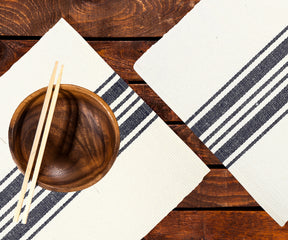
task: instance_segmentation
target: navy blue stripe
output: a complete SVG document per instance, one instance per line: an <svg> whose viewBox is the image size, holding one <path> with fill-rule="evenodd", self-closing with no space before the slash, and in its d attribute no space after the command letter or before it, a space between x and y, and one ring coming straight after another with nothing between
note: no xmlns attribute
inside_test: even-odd
<svg viewBox="0 0 288 240"><path fill-rule="evenodd" d="M262 97L252 106L233 124L220 136L209 146L209 149L211 149L220 141L230 132L243 120L260 104L277 88L288 78L288 74L286 74L283 78L274 85L266 94Z"/></svg>
<svg viewBox="0 0 288 240"><path fill-rule="evenodd" d="M13 221L12 219L12 218L8 220L10 221L8 221L4 224L5 225L0 228L0 233L4 231ZM3 238L2 237L2 239L3 239ZM11 240L12 240L12 239L11 238ZM13 240L14 240L14 239L13 238Z"/></svg>
<svg viewBox="0 0 288 240"><path fill-rule="evenodd" d="M121 141L127 136L144 120L152 111L152 109L145 103L143 103L130 117L121 124L119 128L120 132L120 139Z"/></svg>
<svg viewBox="0 0 288 240"><path fill-rule="evenodd" d="M15 208L17 204L17 202L16 202L7 210L6 211L3 215L2 213L2 216L0 218L0 222ZM0 228L0 234L2 232Z"/></svg>
<svg viewBox="0 0 288 240"><path fill-rule="evenodd" d="M241 98L258 82L280 61L287 55L288 51L288 38L287 38L276 48L244 78L229 92L202 117L191 129L195 134L199 137L214 123L226 112Z"/></svg>
<svg viewBox="0 0 288 240"><path fill-rule="evenodd" d="M7 210L5 210L7 211L3 214L2 215L0 218L0 222L15 208L17 204L17 202L16 202ZM26 198L28 194L28 192L26 192L24 196L24 198ZM2 232L1 229L0 232Z"/></svg>
<svg viewBox="0 0 288 240"><path fill-rule="evenodd" d="M1 216L1 220L7 216L14 208L15 206L16 208L17 203L17 202L12 206ZM13 221L13 218L10 218L6 223L0 230L0 233L4 231ZM43 189L37 193L32 199L32 203L33 202L46 190ZM24 205L21 210L21 214L24 210ZM25 195L26 198L28 194L28 191Z"/></svg>
<svg viewBox="0 0 288 240"><path fill-rule="evenodd" d="M140 131L132 138L119 150L119 154L117 155L119 155L133 142L149 127L158 117L159 116L155 115Z"/></svg>
<svg viewBox="0 0 288 240"><path fill-rule="evenodd" d="M249 98L242 103L240 107L239 107L228 117L207 137L203 141L204 144L209 140L221 129L242 109L255 97L256 97L258 93L259 93L270 83L288 66L288 63L286 63L270 78L255 91Z"/></svg>
<svg viewBox="0 0 288 240"><path fill-rule="evenodd" d="M36 234L40 232L52 219L56 217L59 213L60 212L81 192L79 190L78 192L74 193L59 209L44 222L37 230L33 232L27 240L30 240L34 238ZM83 237L85 237L84 234Z"/></svg>
<svg viewBox="0 0 288 240"><path fill-rule="evenodd" d="M140 99L140 97L138 97L130 104L129 105L122 113L121 111L121 114L117 117L117 121L118 121L132 108Z"/></svg>
<svg viewBox="0 0 288 240"><path fill-rule="evenodd" d="M102 88L103 90L103 87L107 85L116 75L115 71L105 82L104 80L104 83L99 86L94 92L94 93L98 94L98 93Z"/></svg>
<svg viewBox="0 0 288 240"><path fill-rule="evenodd" d="M201 112L218 96L236 79L237 79L240 74L241 74L254 62L275 42L288 30L288 26L287 26L271 41L255 56L238 72L220 89L210 98L209 98L207 102L200 107L192 116L185 121L186 126L187 125Z"/></svg>
<svg viewBox="0 0 288 240"><path fill-rule="evenodd" d="M16 201L7 211L3 214L2 215L0 218L0 222L16 207L17 203ZM32 201L38 198L45 190L46 189L41 189L34 197L32 200ZM27 191L24 196L24 198L26 198L28 194L28 191ZM24 206L23 205L21 212L24 210Z"/></svg>
<svg viewBox="0 0 288 240"><path fill-rule="evenodd" d="M229 168L230 167L242 156L253 146L268 132L282 119L288 114L288 110L287 110L279 117L268 127L253 141L239 154L225 167Z"/></svg>
<svg viewBox="0 0 288 240"><path fill-rule="evenodd" d="M132 96L134 93L133 89L118 105L112 110L114 113L127 101L128 101L129 98L132 97Z"/></svg>
<svg viewBox="0 0 288 240"><path fill-rule="evenodd" d="M0 186L13 174L16 172L17 168L18 167L13 168L0 182Z"/></svg>
<svg viewBox="0 0 288 240"><path fill-rule="evenodd" d="M245 143L248 138L262 126L281 108L287 103L288 99L288 86L286 86L267 104L247 123L224 144L215 154L222 163L224 161L235 151L244 143Z"/></svg>
<svg viewBox="0 0 288 240"><path fill-rule="evenodd" d="M27 224L23 224L19 223L10 231L1 239L3 240L12 240L19 239L30 229L47 213L68 193L52 192L51 192L30 212Z"/></svg>
<svg viewBox="0 0 288 240"><path fill-rule="evenodd" d="M0 209L6 205L16 194L20 191L24 176L22 175L24 174L20 174L0 193L1 198L0 199Z"/></svg>
<svg viewBox="0 0 288 240"><path fill-rule="evenodd" d="M116 83L101 96L102 99L109 105L115 101L128 87L128 85L121 79L119 79ZM122 83L124 82L125 84Z"/></svg>

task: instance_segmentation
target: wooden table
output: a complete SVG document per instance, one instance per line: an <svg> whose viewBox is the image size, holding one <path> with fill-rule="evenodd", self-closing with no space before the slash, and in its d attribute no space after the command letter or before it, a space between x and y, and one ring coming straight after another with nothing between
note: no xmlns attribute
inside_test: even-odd
<svg viewBox="0 0 288 240"><path fill-rule="evenodd" d="M27 1L19 0L1 0L0 5L0 75L7 71L11 65L32 47L43 34L47 31L62 17L66 19L91 45L107 62L154 110L199 157L210 167L211 171L197 188L153 230L146 236L144 240L184 239L288 239L288 227L279 227L271 218L253 199L227 170L169 108L145 83L133 70L133 64L146 50L158 40L186 14L196 4L197 0L65 0L31 0Z"/></svg>

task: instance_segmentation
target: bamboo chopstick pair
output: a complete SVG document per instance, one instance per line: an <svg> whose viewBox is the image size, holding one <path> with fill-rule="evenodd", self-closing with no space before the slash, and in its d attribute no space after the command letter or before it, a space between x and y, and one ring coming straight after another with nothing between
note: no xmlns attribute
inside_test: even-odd
<svg viewBox="0 0 288 240"><path fill-rule="evenodd" d="M54 91L53 88L55 80L58 62L56 61L46 93L35 135L32 146L22 185L19 200L17 204L13 220L14 222L18 222L26 192L29 180L33 166L39 143L40 141L40 145L33 175L31 185L24 212L22 222L22 223L26 225L28 217L34 191L38 177L43 156L48 137L57 100L60 87L60 83L62 78L63 68L64 67L62 64L58 77ZM44 127L42 138L40 139L43 128ZM50 102L50 107L48 106ZM46 118L46 123L44 122Z"/></svg>

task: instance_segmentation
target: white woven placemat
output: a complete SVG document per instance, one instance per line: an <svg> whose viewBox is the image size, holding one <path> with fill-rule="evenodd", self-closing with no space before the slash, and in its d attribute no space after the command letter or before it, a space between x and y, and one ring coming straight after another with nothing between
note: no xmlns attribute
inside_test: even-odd
<svg viewBox="0 0 288 240"><path fill-rule="evenodd" d="M134 67L139 74L209 148L231 172L256 200L280 225L284 225L288 218L288 161L286 152L287 146L288 123L287 112L288 89L287 85L288 19L287 15L288 1L284 0L217 0L203 0L158 42L149 49L136 63Z"/></svg>
<svg viewBox="0 0 288 240"><path fill-rule="evenodd" d="M12 240L19 239L33 239L49 240L58 239L113 240L117 239L130 240L141 239L179 203L187 195L199 184L204 176L209 170L202 162L177 136L139 97L107 64L71 26L62 19L47 33L17 62L1 77L0 100L1 115L0 122L0 155L1 159L0 178L0 238ZM18 104L27 96L38 89L47 85L56 59L65 65L62 83L69 83L79 85L97 93L108 103L115 114L119 124L121 141L119 154L113 166L106 176L95 185L81 192L65 193L56 193L37 187L27 225L11 223L23 177L17 169L9 153L8 138L8 128L11 117Z"/></svg>

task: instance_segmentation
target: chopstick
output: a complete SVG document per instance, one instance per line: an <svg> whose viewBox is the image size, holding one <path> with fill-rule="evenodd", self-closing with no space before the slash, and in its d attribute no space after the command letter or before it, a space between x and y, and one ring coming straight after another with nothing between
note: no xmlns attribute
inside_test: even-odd
<svg viewBox="0 0 288 240"><path fill-rule="evenodd" d="M50 103L51 95L55 79L58 62L56 62L53 71L47 90L43 105L40 116L35 136L32 147L23 182L20 194L20 198L17 205L13 221L16 222L18 221L24 199L27 186L33 165L39 143L40 140L40 145L38 154L33 175L27 201L24 212L22 223L26 224L28 217L33 195L38 177L45 149L52 121L54 112L56 105L62 77L63 69L63 65L62 65L53 94L52 99ZM45 120L47 114L47 119L45 125L41 141L40 138ZM51 104L49 108L49 103Z"/></svg>
<svg viewBox="0 0 288 240"><path fill-rule="evenodd" d="M30 190L28 195L27 204L26 204L23 216L22 223L26 225L27 221L31 204L33 196L41 165L49 133L53 117L54 112L56 105L62 77L63 69L64 66L62 64L61 68L53 94L45 125L45 126L40 146L39 151L36 162L35 168L32 179Z"/></svg>
<svg viewBox="0 0 288 240"><path fill-rule="evenodd" d="M58 61L56 61L53 70L48 86L45 97L39 120L37 127L35 136L33 142L32 147L29 158L25 173L24 178L21 189L20 194L19 200L16 207L14 216L13 221L14 222L18 222L20 214L28 184L32 169L37 151L37 149L43 128L48 108L50 101L54 83L58 64Z"/></svg>

